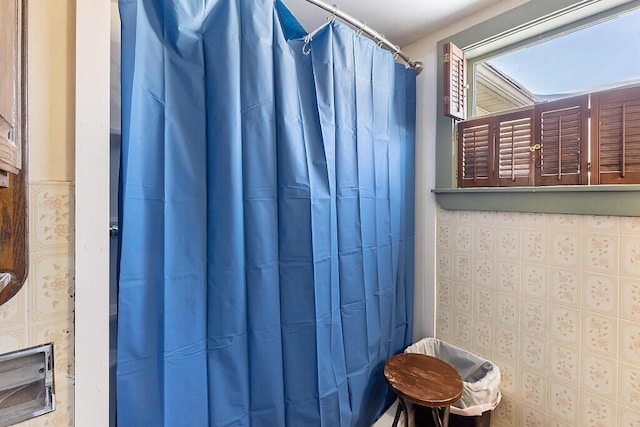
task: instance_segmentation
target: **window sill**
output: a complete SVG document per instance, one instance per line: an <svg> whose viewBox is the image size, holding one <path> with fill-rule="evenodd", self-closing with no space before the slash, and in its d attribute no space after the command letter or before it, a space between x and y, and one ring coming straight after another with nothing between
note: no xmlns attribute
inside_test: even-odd
<svg viewBox="0 0 640 427"><path fill-rule="evenodd" d="M464 188L460 189L438 188L432 190L438 203L442 208L450 210L471 210L578 214L625 216L640 216L640 185L600 185L598 186L563 186L539 187Z"/></svg>

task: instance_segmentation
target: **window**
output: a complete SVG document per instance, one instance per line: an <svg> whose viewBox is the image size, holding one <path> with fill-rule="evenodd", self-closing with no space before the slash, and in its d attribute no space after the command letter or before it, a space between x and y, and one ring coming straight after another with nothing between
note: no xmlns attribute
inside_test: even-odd
<svg viewBox="0 0 640 427"><path fill-rule="evenodd" d="M436 169L436 199L444 207L450 209L494 210L625 215L640 216L640 207L635 201L640 192L640 151L640 132L636 132L636 123L640 124L640 112L637 108L637 99L628 85L622 92L615 89L602 90L602 86L591 87L580 96L568 96L539 98L536 91L523 86L490 59L511 51L571 32L640 8L640 1L610 0L600 1L539 0L527 3L441 41L438 47L444 51L444 45L453 41L467 55L468 69L476 68L476 74L469 80L470 92L474 95L467 103L466 113L474 118L461 122L447 117L444 104L437 120ZM494 100L500 113L480 110L478 101L481 85L506 96ZM447 100L443 85L438 86L438 98ZM438 77L443 83L446 70L442 66ZM609 111L599 103L604 99L611 104ZM624 149L616 147L615 138L625 145ZM611 129L601 130L607 120ZM631 56L639 53L626 49ZM620 183L632 184L624 186L611 185ZM589 61L598 62L593 56Z"/></svg>
<svg viewBox="0 0 640 427"><path fill-rule="evenodd" d="M489 120L475 119L458 123L458 187L531 186L621 184L640 184L640 177L637 173L635 133L640 124L640 115L636 113L639 100L637 87L591 93L595 88L622 86L629 82L640 83L640 53L630 52L626 45L640 45L640 11L632 11L597 24L475 63L470 72L477 83L467 111L476 117L492 116ZM458 71L466 68L466 59L463 51L450 42L444 45L445 81L445 102L450 99L457 105L465 105L465 81ZM610 105L590 119L590 102L599 105L598 99L611 99ZM596 173L591 181L589 171L591 167L598 171L608 171L603 180ZM452 114L450 105L445 115L459 119L465 116ZM566 94L582 92L584 96L570 97Z"/></svg>

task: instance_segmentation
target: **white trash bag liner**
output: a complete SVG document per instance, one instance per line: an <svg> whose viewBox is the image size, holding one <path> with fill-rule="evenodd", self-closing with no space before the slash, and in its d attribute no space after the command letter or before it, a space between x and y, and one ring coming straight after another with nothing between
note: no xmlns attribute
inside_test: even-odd
<svg viewBox="0 0 640 427"><path fill-rule="evenodd" d="M463 381L463 394L460 400L450 407L450 413L465 416L479 416L486 411L493 410L501 400L501 394L499 388L501 378L499 368L488 360L448 343L435 338L425 338L408 347L404 353L419 353L435 357L444 361L452 366L459 374Z"/></svg>

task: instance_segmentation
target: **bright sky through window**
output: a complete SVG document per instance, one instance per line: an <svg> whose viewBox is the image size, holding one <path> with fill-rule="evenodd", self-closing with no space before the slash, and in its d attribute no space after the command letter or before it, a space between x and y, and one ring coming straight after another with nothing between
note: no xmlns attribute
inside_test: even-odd
<svg viewBox="0 0 640 427"><path fill-rule="evenodd" d="M542 99L558 97L632 83L640 83L640 9L632 12L584 29L490 59L488 63L536 96Z"/></svg>

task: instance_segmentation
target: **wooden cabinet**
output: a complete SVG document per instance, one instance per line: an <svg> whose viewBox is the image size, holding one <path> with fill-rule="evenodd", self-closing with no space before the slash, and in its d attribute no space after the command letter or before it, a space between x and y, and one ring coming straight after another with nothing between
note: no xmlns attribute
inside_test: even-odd
<svg viewBox="0 0 640 427"><path fill-rule="evenodd" d="M15 296L25 281L27 273L27 224L26 145L26 35L25 21L26 0L0 0L0 304Z"/></svg>

